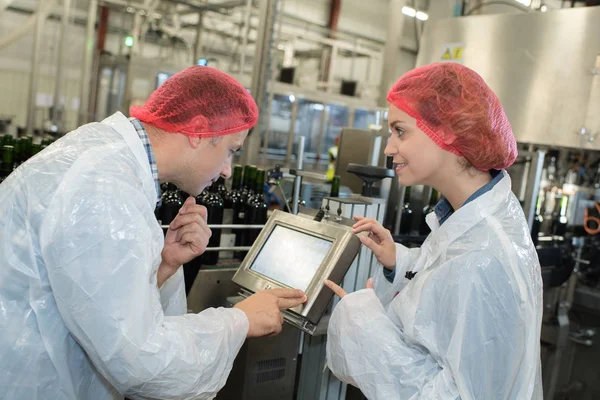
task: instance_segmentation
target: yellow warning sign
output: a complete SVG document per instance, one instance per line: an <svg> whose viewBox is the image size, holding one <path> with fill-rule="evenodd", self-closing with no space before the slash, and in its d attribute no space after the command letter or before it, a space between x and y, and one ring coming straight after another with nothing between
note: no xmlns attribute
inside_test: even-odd
<svg viewBox="0 0 600 400"><path fill-rule="evenodd" d="M464 43L451 43L443 45L441 53L440 61L444 61L462 63L463 61L463 56L465 47Z"/></svg>

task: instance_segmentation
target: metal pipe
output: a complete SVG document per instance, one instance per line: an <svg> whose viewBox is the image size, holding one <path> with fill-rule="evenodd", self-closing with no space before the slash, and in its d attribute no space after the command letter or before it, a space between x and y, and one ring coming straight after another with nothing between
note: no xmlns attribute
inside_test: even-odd
<svg viewBox="0 0 600 400"><path fill-rule="evenodd" d="M88 119L94 119L96 115L97 92L99 84L100 72L100 58L101 54L104 49L108 27L109 9L105 6L101 7L100 19L98 25L98 29L95 49L94 52L93 66L92 70L89 100L88 113Z"/></svg>
<svg viewBox="0 0 600 400"><path fill-rule="evenodd" d="M244 5L244 0L239 0L225 1L221 3L211 4L197 4L189 1L183 0L168 0L170 3L179 4L187 6L192 10L203 11L209 11L220 12L221 10L234 8L239 6ZM115 0L111 0L112 3Z"/></svg>
<svg viewBox="0 0 600 400"><path fill-rule="evenodd" d="M254 163L260 153L261 141L261 129L263 125L264 119L270 117L264 114L268 77L271 53L271 43L274 32L274 26L277 10L277 0L264 0L260 2L260 11L259 24L256 42L251 89L250 91L255 100L260 112L258 124L250 132L247 139L244 144L243 152L241 160L241 164L245 165Z"/></svg>
<svg viewBox="0 0 600 400"><path fill-rule="evenodd" d="M379 159L381 148L382 141L382 137L380 136L375 136L373 139L373 145L370 162L370 165L375 166L379 166Z"/></svg>
<svg viewBox="0 0 600 400"><path fill-rule="evenodd" d="M294 99L292 106L290 120L290 129L288 135L287 149L286 158L286 165L291 165L291 160L293 148L293 145L295 137L295 129L298 110L299 105L298 104L299 102Z"/></svg>
<svg viewBox="0 0 600 400"><path fill-rule="evenodd" d="M356 108L352 106L350 106L349 108L348 106L349 113L349 117L347 125L349 127L353 127L354 125L355 118Z"/></svg>
<svg viewBox="0 0 600 400"><path fill-rule="evenodd" d="M270 75L268 87L272 88L268 90L267 105L266 115L270 116L272 111L272 105L274 96L273 89L275 81L276 71L277 67L276 62L276 58L270 55L271 62L269 66L269 75ZM265 119L265 130L263 144L263 150L259 158L266 157L268 150L268 143L271 130L270 119L271 117ZM278 25L276 40L271 44L269 52L272 52L274 48L278 48L282 24L279 18L276 18ZM277 7L277 15L280 15L285 0L279 0Z"/></svg>
<svg viewBox="0 0 600 400"><path fill-rule="evenodd" d="M202 35L203 23L203 19L204 13L199 11L198 16L198 22L196 28L196 35L193 54L194 60L193 58L192 62L194 66L198 61L200 53L201 47Z"/></svg>
<svg viewBox="0 0 600 400"><path fill-rule="evenodd" d="M242 45L240 51L240 67L239 65L240 70L239 73L241 77L244 73L246 58L246 48L248 44L248 37L250 29L250 21L252 10L252 0L247 0L246 4L244 20L244 31L242 39Z"/></svg>
<svg viewBox="0 0 600 400"><path fill-rule="evenodd" d="M328 111L329 106L323 104L323 108L321 117L321 121L318 139L317 140L317 147L316 151L317 155L317 160L320 160L323 152L323 141L325 134L329 116L329 109Z"/></svg>
<svg viewBox="0 0 600 400"><path fill-rule="evenodd" d="M530 229L532 228L536 210L537 198L540 188L542 173L544 163L545 153L541 151L537 151L533 156L528 179L528 188L526 192L524 208L525 215Z"/></svg>
<svg viewBox="0 0 600 400"><path fill-rule="evenodd" d="M294 184L293 205L292 203L293 214L298 214L298 204L300 196L300 192L302 181L302 176L297 174ZM301 171L303 167L303 162L305 149L305 145L306 137L300 135L299 140L297 162L297 169Z"/></svg>
<svg viewBox="0 0 600 400"><path fill-rule="evenodd" d="M398 204L397 214L396 214L393 227L393 234L395 235L399 235L400 233L401 220L402 216L402 212L404 204L404 199L406 192L406 186L401 186L400 191L400 201Z"/></svg>
<svg viewBox="0 0 600 400"><path fill-rule="evenodd" d="M63 113L58 111L62 109L60 95L62 87L63 74L62 67L66 52L65 40L66 41L69 22L69 15L71 0L63 0L62 24L58 49L58 55L56 65L56 69L55 86L53 102L52 124L57 127L62 131L62 122L59 127L59 124L58 115Z"/></svg>
<svg viewBox="0 0 600 400"><path fill-rule="evenodd" d="M36 97L39 78L40 50L43 32L43 28L45 16L44 9L45 1L39 1L38 8L36 14L36 20L35 24L33 45L31 61L31 68L29 80L28 112L27 119L26 132L28 135L32 135L34 130L36 107Z"/></svg>
<svg viewBox="0 0 600 400"><path fill-rule="evenodd" d="M89 91L91 84L90 80L94 51L94 34L97 10L97 0L89 0L86 30L85 43L84 45L85 49L81 78L79 114L78 121L78 125L82 125L89 122Z"/></svg>

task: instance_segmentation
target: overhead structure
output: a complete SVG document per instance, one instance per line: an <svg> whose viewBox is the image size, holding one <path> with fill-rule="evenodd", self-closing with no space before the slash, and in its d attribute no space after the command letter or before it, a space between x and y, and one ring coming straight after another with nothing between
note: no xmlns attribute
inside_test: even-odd
<svg viewBox="0 0 600 400"><path fill-rule="evenodd" d="M260 2L259 27L256 43L254 58L255 62L253 70L252 80L250 91L256 102L261 112L257 126L253 129L247 140L245 141L242 162L244 165L256 162L261 144L261 127L264 123L266 117L262 111L265 109L265 101L267 97L267 88L269 68L271 63L271 44L274 34L274 29L277 11L277 6L278 0L263 0Z"/></svg>
<svg viewBox="0 0 600 400"><path fill-rule="evenodd" d="M462 63L479 73L499 97L519 142L551 146L600 150L600 55L600 25L596 23L600 18L600 7L583 7L558 10L546 13L502 14L429 21L421 40L421 48L417 61L418 66L440 61L449 61Z"/></svg>

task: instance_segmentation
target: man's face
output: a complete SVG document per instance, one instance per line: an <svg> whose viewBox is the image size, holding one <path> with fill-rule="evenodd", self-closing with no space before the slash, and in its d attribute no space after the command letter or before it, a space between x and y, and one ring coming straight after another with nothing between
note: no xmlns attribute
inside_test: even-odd
<svg viewBox="0 0 600 400"><path fill-rule="evenodd" d="M191 195L196 196L218 179L221 176L227 179L231 176L231 167L232 157L236 152L242 148L244 141L248 134L247 130L241 132L214 138L190 138L189 141L191 148L180 174L178 186L184 191Z"/></svg>

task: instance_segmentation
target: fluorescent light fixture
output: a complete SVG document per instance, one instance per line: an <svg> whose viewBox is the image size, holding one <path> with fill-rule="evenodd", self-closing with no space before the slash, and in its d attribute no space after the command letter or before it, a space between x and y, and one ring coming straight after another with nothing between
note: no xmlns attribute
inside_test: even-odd
<svg viewBox="0 0 600 400"><path fill-rule="evenodd" d="M531 0L514 0L517 2L527 7L530 7L532 2Z"/></svg>
<svg viewBox="0 0 600 400"><path fill-rule="evenodd" d="M405 6L403 7L402 8L402 13L410 17L415 17L417 13L415 9L411 7Z"/></svg>
<svg viewBox="0 0 600 400"><path fill-rule="evenodd" d="M406 6L402 7L402 13L410 17L420 19L418 20L424 21L428 20L428 16L429 15L424 12L415 10L414 8Z"/></svg>

